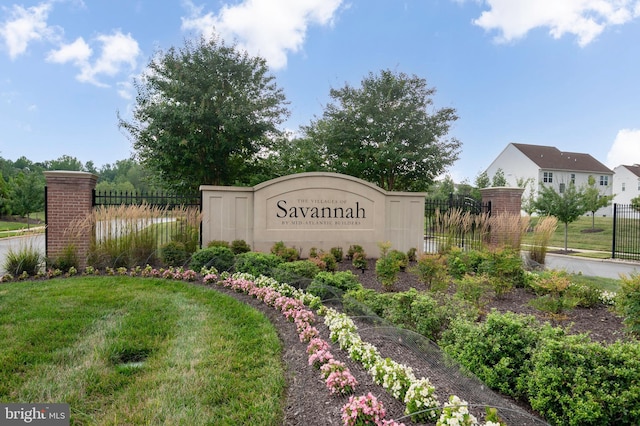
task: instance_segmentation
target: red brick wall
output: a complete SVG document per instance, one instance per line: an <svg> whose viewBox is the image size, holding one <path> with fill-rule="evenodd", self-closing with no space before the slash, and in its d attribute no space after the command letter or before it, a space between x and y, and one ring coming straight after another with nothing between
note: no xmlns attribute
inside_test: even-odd
<svg viewBox="0 0 640 426"><path fill-rule="evenodd" d="M505 187L492 187L480 189L483 203L491 202L491 217L512 215L520 217L521 213L523 188ZM489 239L490 244L496 244L501 241L507 241L511 239L505 235L497 235L496 232L491 232ZM501 232L506 232L503 227Z"/></svg>
<svg viewBox="0 0 640 426"><path fill-rule="evenodd" d="M89 173L66 171L49 171L45 173L47 192L46 216L47 220L46 235L46 255L48 259L54 260L64 253L65 248L72 244L76 247L79 261L79 265L82 270L87 265L87 261L92 229L79 227L78 224L92 212L92 191L95 187L97 180L97 176Z"/></svg>

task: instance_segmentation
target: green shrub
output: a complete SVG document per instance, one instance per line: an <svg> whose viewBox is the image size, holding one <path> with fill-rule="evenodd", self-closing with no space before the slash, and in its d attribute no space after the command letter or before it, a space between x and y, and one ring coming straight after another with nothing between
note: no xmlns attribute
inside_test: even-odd
<svg viewBox="0 0 640 426"><path fill-rule="evenodd" d="M353 255L352 260L352 264L355 268L360 269L364 274L364 272L368 267L368 262L366 257L366 253L363 251L359 251L361 252L355 252Z"/></svg>
<svg viewBox="0 0 640 426"><path fill-rule="evenodd" d="M284 262L280 264L273 270L272 277L279 282L286 283L298 288L306 288L311 281L320 272L320 268L313 262L308 260L297 260L299 261L288 262Z"/></svg>
<svg viewBox="0 0 640 426"><path fill-rule="evenodd" d="M415 262L417 259L417 250L414 246L407 251L407 257L410 263L411 262Z"/></svg>
<svg viewBox="0 0 640 426"><path fill-rule="evenodd" d="M521 397L526 395L526 386L527 378L531 373L531 356L542 339L543 333L534 316L528 316L516 314L510 312L502 314L495 310L488 314L485 322L478 323L462 320L453 321L449 329L444 332L439 342L442 349L449 355L470 371L491 388L510 396Z"/></svg>
<svg viewBox="0 0 640 426"><path fill-rule="evenodd" d="M357 288L347 291L343 297L343 310L353 316L361 315L364 312L369 310L376 315L382 318L386 303L386 295L379 293L372 289Z"/></svg>
<svg viewBox="0 0 640 426"><path fill-rule="evenodd" d="M412 303L411 312L415 326L415 331L437 343L443 332L449 328L452 321L459 319L463 319L469 321L475 321L478 317L478 310L465 301L457 299L445 294L436 295L429 293L419 293Z"/></svg>
<svg viewBox="0 0 640 426"><path fill-rule="evenodd" d="M187 254L190 255L195 252L199 248L200 232L199 227L194 226L186 224L184 220L182 220L177 230L172 233L171 240L180 243L182 243Z"/></svg>
<svg viewBox="0 0 640 426"><path fill-rule="evenodd" d="M624 317L624 323L628 331L633 335L640 338L640 273L634 273L629 276L621 276L620 284L620 289L616 298L616 306L619 312Z"/></svg>
<svg viewBox="0 0 640 426"><path fill-rule="evenodd" d="M566 272L552 270L536 275L536 279L531 282L531 287L536 293L542 295L537 298L531 300L529 304L539 310L553 314L561 314L563 311L574 308L579 302L577 298L573 297L567 290L571 284L569 276Z"/></svg>
<svg viewBox="0 0 640 426"><path fill-rule="evenodd" d="M577 306L587 308L591 308L596 306L601 303L601 291L597 288L593 286L582 284L577 284L573 283L569 285L566 291L568 296L577 301Z"/></svg>
<svg viewBox="0 0 640 426"><path fill-rule="evenodd" d="M397 261L388 256L380 258L376 260L376 275L382 286L385 291L390 291L393 289L398 277L400 271L400 267Z"/></svg>
<svg viewBox="0 0 640 426"><path fill-rule="evenodd" d="M572 426L595 425L640 425L640 346L637 342L629 343L617 342L607 346L590 341L586 335L571 335L544 339L531 358L532 372L527 381L527 391L531 407L542 414L551 424Z"/></svg>
<svg viewBox="0 0 640 426"><path fill-rule="evenodd" d="M490 300L490 291L492 287L489 276L485 274L480 274L478 275L467 275L455 281L456 291L456 296L471 303L476 307L480 309Z"/></svg>
<svg viewBox="0 0 640 426"><path fill-rule="evenodd" d="M212 240L207 243L207 248L216 247L221 247L230 248L230 246L228 242L223 240Z"/></svg>
<svg viewBox="0 0 640 426"><path fill-rule="evenodd" d="M68 244L63 250L62 254L52 261L50 265L51 269L58 269L64 273L68 272L71 268L75 268L77 270L79 267L79 262L78 258L77 249L74 244Z"/></svg>
<svg viewBox="0 0 640 426"><path fill-rule="evenodd" d="M389 251L388 256L394 260L398 265L401 271L403 271L407 268L409 263L409 259L406 253L403 252L395 249Z"/></svg>
<svg viewBox="0 0 640 426"><path fill-rule="evenodd" d="M235 269L238 272L248 273L257 277L261 275L271 276L275 268L284 262L282 258L274 254L257 252L246 252L236 256Z"/></svg>
<svg viewBox="0 0 640 426"><path fill-rule="evenodd" d="M307 292L324 299L333 295L341 294L345 292L362 289L362 287L356 275L355 275L350 271L333 272L322 271L316 275L307 289ZM337 293L334 289L340 290Z"/></svg>
<svg viewBox="0 0 640 426"><path fill-rule="evenodd" d="M446 258L439 254L431 254L425 253L419 257L416 265L410 269L410 273L417 275L420 280L424 283L427 289L435 291L443 291L447 289L449 282L449 276Z"/></svg>
<svg viewBox="0 0 640 426"><path fill-rule="evenodd" d="M464 251L458 248L456 248L449 251L447 255L447 260L448 270L451 276L455 278L461 278L466 274L472 274L478 272L478 266L485 258L485 253L477 250L472 250Z"/></svg>
<svg viewBox="0 0 640 426"><path fill-rule="evenodd" d="M333 256L336 262L342 262L343 258L343 249L340 247L332 247L330 250L330 252Z"/></svg>
<svg viewBox="0 0 640 426"><path fill-rule="evenodd" d="M239 239L235 239L237 240L233 240L231 244L231 248L234 254L239 255L237 254L245 253L251 251L251 247L247 244L245 240Z"/></svg>
<svg viewBox="0 0 640 426"><path fill-rule="evenodd" d="M346 257L349 260L353 260L355 252L356 253L364 253L364 249L361 245L353 244L355 245L350 245L347 252Z"/></svg>
<svg viewBox="0 0 640 426"><path fill-rule="evenodd" d="M3 269L8 273L16 277L25 273L31 276L36 275L41 267L44 260L44 257L37 248L29 244L21 246L17 251L10 247L6 254L6 255L3 265Z"/></svg>
<svg viewBox="0 0 640 426"><path fill-rule="evenodd" d="M195 271L200 271L203 267L210 268L212 267L221 272L233 269L235 257L230 248L222 246L213 246L197 251L192 255L189 267Z"/></svg>
<svg viewBox="0 0 640 426"><path fill-rule="evenodd" d="M490 251L483 254L482 258L476 267L474 272L481 273L485 273L500 280L492 280L495 284L494 289L499 296L510 290L512 286L523 288L526 282L524 264L520 251L509 248L502 248L504 249Z"/></svg>
<svg viewBox="0 0 640 426"><path fill-rule="evenodd" d="M182 266L186 264L189 258L189 254L186 249L184 243L176 241L171 241L161 246L160 255L162 261L165 265L170 266Z"/></svg>
<svg viewBox="0 0 640 426"><path fill-rule="evenodd" d="M323 263L324 261L325 269L326 271L330 271L331 272L336 271L337 267L337 263L335 258L333 254L329 253L322 253L319 258Z"/></svg>
<svg viewBox="0 0 640 426"><path fill-rule="evenodd" d="M299 256L298 250L293 247L287 247L282 241L278 241L271 248L271 253L281 258L285 261L293 261L298 260Z"/></svg>

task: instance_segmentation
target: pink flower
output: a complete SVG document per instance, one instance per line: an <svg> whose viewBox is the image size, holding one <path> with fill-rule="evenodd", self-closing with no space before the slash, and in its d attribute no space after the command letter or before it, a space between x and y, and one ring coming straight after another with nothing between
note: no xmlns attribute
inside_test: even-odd
<svg viewBox="0 0 640 426"><path fill-rule="evenodd" d="M331 394L346 395L351 394L357 384L356 378L352 375L348 369L340 370L334 371L330 373L326 380L326 385L329 390Z"/></svg>

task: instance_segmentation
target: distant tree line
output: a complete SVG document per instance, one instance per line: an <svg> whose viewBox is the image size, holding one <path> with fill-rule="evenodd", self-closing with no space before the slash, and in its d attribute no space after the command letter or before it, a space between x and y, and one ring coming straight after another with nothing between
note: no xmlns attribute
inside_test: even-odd
<svg viewBox="0 0 640 426"><path fill-rule="evenodd" d="M44 210L44 193L45 181L44 172L53 170L82 171L92 173L98 176L97 190L120 192L143 191L147 192L156 190L157 186L138 162L133 159L119 160L112 164L107 164L97 168L92 160L84 164L76 158L68 155L64 155L57 159L41 162L34 162L23 156L14 161L0 157L0 216L12 216L27 217L32 213Z"/></svg>

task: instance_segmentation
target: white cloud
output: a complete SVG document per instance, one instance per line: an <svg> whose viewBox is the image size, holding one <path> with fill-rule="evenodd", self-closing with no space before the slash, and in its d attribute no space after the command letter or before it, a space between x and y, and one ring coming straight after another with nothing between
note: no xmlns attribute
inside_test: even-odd
<svg viewBox="0 0 640 426"><path fill-rule="evenodd" d="M50 51L47 57L48 61L56 63L63 63L71 62L78 65L86 64L92 53L92 50L81 36L72 43L64 45L62 45L59 49Z"/></svg>
<svg viewBox="0 0 640 426"><path fill-rule="evenodd" d="M10 11L8 19L0 25L0 37L3 41L9 53L10 58L13 59L26 52L29 44L34 41L47 40L53 40L57 38L60 30L47 24L48 16L52 8L52 3L41 3L41 4L27 8L15 4Z"/></svg>
<svg viewBox="0 0 640 426"><path fill-rule="evenodd" d="M126 68L130 70L136 67L137 58L141 53L138 43L130 34L124 34L118 30L110 35L100 35L95 39L101 44L100 55L95 61L91 63L92 49L82 38L76 39L73 43L62 45L59 49L50 51L47 60L57 63L66 63L70 62L80 68L80 73L75 77L80 81L103 87L108 86L99 80L101 76L113 77L121 72Z"/></svg>
<svg viewBox="0 0 640 426"><path fill-rule="evenodd" d="M309 25L331 25L334 17L343 0L246 0L234 6L225 5L216 16L210 12L203 15L202 8L195 7L191 1L184 2L190 10L190 16L182 19L182 30L194 30L208 37L218 34L227 42L236 41L238 48L248 51L251 55L258 55L266 59L270 66L276 69L283 68L287 65L287 53L301 50Z"/></svg>
<svg viewBox="0 0 640 426"><path fill-rule="evenodd" d="M623 24L635 18L640 16L640 1L636 0L484 0L490 7L490 11L484 11L473 23L489 31L496 30L501 34L494 39L498 42L510 42L523 37L530 31L536 28L547 27L551 36L557 39L566 34L572 34L577 36L579 46L585 46L591 42L609 26Z"/></svg>
<svg viewBox="0 0 640 426"><path fill-rule="evenodd" d="M640 164L640 129L621 129L618 133L607 155L607 166L612 169L620 165L627 165Z"/></svg>

